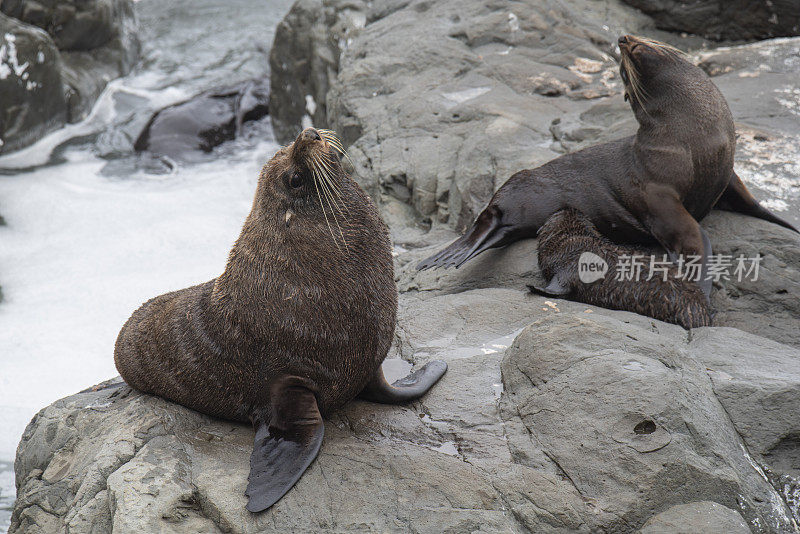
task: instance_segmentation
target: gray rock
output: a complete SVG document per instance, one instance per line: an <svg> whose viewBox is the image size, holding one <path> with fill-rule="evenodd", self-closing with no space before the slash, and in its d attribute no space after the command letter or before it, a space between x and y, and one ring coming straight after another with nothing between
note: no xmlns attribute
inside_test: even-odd
<svg viewBox="0 0 800 534"><path fill-rule="evenodd" d="M714 253L735 258L742 255L746 258L761 257L757 280L750 275L738 279L730 268L731 277L716 282L712 295L712 306L715 310L714 325L733 327L800 348L800 331L798 324L800 308L800 239L796 233L773 224L737 214L714 210L702 223L709 235L714 248ZM457 269L416 271L418 262L443 246L447 238L437 244L404 252L397 257L397 277L399 289L404 292L419 293L420 298L477 288L502 287L525 290L527 285L541 282L536 253L537 240L523 240L502 249L489 250Z"/></svg>
<svg viewBox="0 0 800 534"><path fill-rule="evenodd" d="M551 301L509 289L475 289L447 295L402 294L392 364L400 357L416 366L436 357L448 360L449 372L423 400L404 406L387 406L355 401L328 417L321 455L287 496L264 515L246 513L244 491L253 434L248 426L219 421L119 385L77 394L46 407L29 425L19 446L16 467L18 494L10 532L117 532L404 532L635 532L656 515L684 503L713 500L745 518L753 532L786 532L792 525L784 499L762 476L759 464L769 459L744 432L759 417L772 436L789 435L796 426L792 418L769 415L770 405L757 401L740 415L718 390L713 363L702 358L731 339L738 352L756 355L767 350L775 354L759 367L762 377L755 387L768 386L799 351L732 329L700 329L690 339L683 329L624 312L614 312L563 301ZM726 372L745 381L755 356L746 364L722 354ZM700 511L681 510L682 517L699 525ZM780 387L797 387L796 379L781 381Z"/></svg>
<svg viewBox="0 0 800 534"><path fill-rule="evenodd" d="M749 0L694 0L689 2L674 0L623 0L627 3L641 10L654 18L657 27L671 31L687 32L706 36L712 39L751 40L785 36L800 35L800 10L795 0L773 0L766 2L753 2Z"/></svg>
<svg viewBox="0 0 800 534"><path fill-rule="evenodd" d="M705 44L654 32L651 19L619 2L578 2L567 15L559 4L493 3L404 1L370 4L300 0L280 26L272 56L272 89L288 88L272 103L283 116L272 118L282 142L296 134L305 111L307 93L318 104L310 121L336 129L349 147L356 177L378 202L398 247L399 289L427 294L448 293L476 287L511 287L520 290L536 276L534 242L484 254L456 271L414 272L416 262L456 237L452 231L464 228L511 173L540 164L558 155L635 132L636 122L623 98L611 46L619 32L642 32L687 48ZM800 39L775 40L702 52L696 57L730 101L739 133L736 169L758 197L768 199L767 206L800 227L796 139L800 132L793 88L799 84L797 55ZM716 324L736 327L798 347L798 236L753 219L715 212L704 221L717 254L763 254L764 268L757 282L722 281L715 292ZM341 30L343 19L359 21ZM306 38L310 31L322 41Z"/></svg>
<svg viewBox="0 0 800 534"><path fill-rule="evenodd" d="M290 11L277 27L273 44L270 53L271 87L270 113L276 137L282 143L288 143L295 138L300 128L312 125L323 128L327 123L326 96L338 69L341 51L356 30L364 26L366 2L361 0L300 0L294 4Z"/></svg>
<svg viewBox="0 0 800 534"><path fill-rule="evenodd" d="M618 32L653 28L650 19L616 1L582 1L568 8L556 1L529 4L506 1L487 5L467 0L455 2L402 1L374 3L340 0L299 0L278 28L271 56L272 80L272 118L279 141L287 142L295 135L305 117L315 125L335 128L349 148L361 184L382 204L407 203L415 209L406 225L445 223L451 228L464 226L512 172L552 159L550 123L567 112L587 109L593 101L621 91L612 54ZM314 110L307 109L307 96L313 98Z"/></svg>
<svg viewBox="0 0 800 534"><path fill-rule="evenodd" d="M63 125L67 118L67 105L62 87L62 65L59 53L52 40L44 31L21 23L0 13L0 153L12 151L27 145L51 131Z"/></svg>
<svg viewBox="0 0 800 534"><path fill-rule="evenodd" d="M620 94L611 45L623 30L657 36L650 19L616 0L538 3L404 0L370 3L353 0L299 0L279 28L271 56L273 121L281 143L293 137L304 122L336 128L349 148L357 178L378 202L395 238L400 307L395 342L386 366L403 368L441 357L450 369L428 396L407 406L384 406L355 401L328 417L321 455L287 496L264 515L247 514L243 496L253 435L249 427L216 420L119 385L81 393L49 405L31 422L20 444L15 467L18 491L10 532L309 532L388 531L443 532L626 532L689 526L701 532L709 520L724 528L776 533L796 531L800 516L798 400L798 309L800 252L796 235L772 225L732 214L714 213L705 222L717 253L763 256L759 282L720 281L714 295L718 324L738 327L686 330L641 316L531 295L524 289L537 275L534 239L488 252L458 270L415 273L416 262L452 238L512 172L625 131L633 126ZM748 74L763 57L772 87L791 77L792 40L771 43L774 62L757 48L711 56L723 91L744 97ZM789 120L774 137L760 142L769 114L782 105L775 94L772 102L743 105L737 119L748 128L740 142L756 155L759 144L791 138Z"/></svg>
<svg viewBox="0 0 800 534"><path fill-rule="evenodd" d="M716 397L703 362L690 343L687 347L684 333L660 324L653 329L635 324L627 325L606 313L582 317L578 315L550 316L527 327L507 352L502 366L506 397L505 411L519 415L532 437L593 509L603 511L602 531L629 531L639 528L648 519L675 504L709 499L739 511L755 532L790 532L797 527L792 512L779 492L770 483L737 433L737 429ZM726 339L726 329L712 329L708 335ZM800 355L796 350L784 348L783 353L797 360Z"/></svg>
<svg viewBox="0 0 800 534"><path fill-rule="evenodd" d="M707 534L747 534L751 532L739 513L715 502L703 501L674 506L648 520L641 530L641 534L694 534L700 532Z"/></svg>

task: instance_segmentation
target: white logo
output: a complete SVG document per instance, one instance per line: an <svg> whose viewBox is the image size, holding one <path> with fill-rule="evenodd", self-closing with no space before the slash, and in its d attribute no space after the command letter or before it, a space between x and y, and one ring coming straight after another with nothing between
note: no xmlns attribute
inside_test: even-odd
<svg viewBox="0 0 800 534"><path fill-rule="evenodd" d="M602 257L590 252L583 252L579 258L578 265L578 274L581 281L588 284L603 278L608 270L608 264Z"/></svg>

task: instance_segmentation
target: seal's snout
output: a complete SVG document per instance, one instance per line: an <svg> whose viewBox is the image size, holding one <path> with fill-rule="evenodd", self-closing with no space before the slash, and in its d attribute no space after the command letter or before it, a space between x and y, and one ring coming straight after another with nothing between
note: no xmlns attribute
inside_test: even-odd
<svg viewBox="0 0 800 534"><path fill-rule="evenodd" d="M308 141L317 141L321 140L321 136L317 130L313 128L306 128L301 134L301 139Z"/></svg>
<svg viewBox="0 0 800 534"><path fill-rule="evenodd" d="M619 45L622 46L628 43L629 41L629 37L626 35L624 35L619 37L618 42Z"/></svg>

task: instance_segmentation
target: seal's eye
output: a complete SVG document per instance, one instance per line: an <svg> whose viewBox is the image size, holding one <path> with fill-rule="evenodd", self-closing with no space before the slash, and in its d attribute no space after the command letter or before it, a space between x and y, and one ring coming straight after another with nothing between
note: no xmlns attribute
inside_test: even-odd
<svg viewBox="0 0 800 534"><path fill-rule="evenodd" d="M303 180L302 176L299 172L295 172L290 175L289 180L289 186L296 189L303 185Z"/></svg>
<svg viewBox="0 0 800 534"><path fill-rule="evenodd" d="M622 68L620 72L621 72L621 77L623 81L623 82L627 84L629 81L628 74L626 70L627 69Z"/></svg>

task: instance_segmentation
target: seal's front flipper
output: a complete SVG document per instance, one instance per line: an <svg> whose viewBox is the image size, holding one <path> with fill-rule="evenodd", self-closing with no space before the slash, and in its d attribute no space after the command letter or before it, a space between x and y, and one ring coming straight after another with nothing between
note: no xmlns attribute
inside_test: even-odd
<svg viewBox="0 0 800 534"><path fill-rule="evenodd" d="M251 457L251 467L246 495L248 499L247 509L251 512L260 512L269 508L293 487L317 455L323 440L324 424L313 392L304 385L305 381L298 377L288 377L275 384L271 392L271 406L262 408L253 413L252 420L256 431L254 448Z"/></svg>
<svg viewBox="0 0 800 534"><path fill-rule="evenodd" d="M371 380L360 394L359 398L379 403L394 404L414 400L424 395L445 373L447 369L447 365L444 361L434 360L405 377L391 384L387 382L383 373L382 366L378 368Z"/></svg>
<svg viewBox="0 0 800 534"><path fill-rule="evenodd" d="M653 236L667 251L671 260L675 263L682 258L686 264L693 261L698 257L701 261L700 277L696 281L708 300L710 295L712 284L707 275L711 252L711 245L707 236L698 223L682 204L674 190L661 184L649 184L646 193L646 200L648 212L648 218L644 223Z"/></svg>
<svg viewBox="0 0 800 534"><path fill-rule="evenodd" d="M559 276L555 275L551 280L546 287L540 287L533 285L529 285L527 286L532 293L536 293L545 296L558 298L570 294L570 289L567 284L561 281Z"/></svg>
<svg viewBox="0 0 800 534"><path fill-rule="evenodd" d="M758 202L752 195L735 172L734 172L727 187L715 206L718 209L740 213L748 215L768 221L798 232L796 228L787 222L773 214L761 206Z"/></svg>
<svg viewBox="0 0 800 534"><path fill-rule="evenodd" d="M706 297L706 301L710 304L710 295L712 288L712 280L710 276L708 276L708 268L711 257L713 253L711 243L706 233L701 226L698 225L703 244L703 256L701 273L701 277L698 283L700 288Z"/></svg>
<svg viewBox="0 0 800 534"><path fill-rule="evenodd" d="M502 215L496 207L489 207L484 210L466 233L443 250L424 260L417 265L417 270L425 270L431 268L442 267L446 268L453 267L457 268L473 257L490 248L499 247L507 244L505 240L506 234L501 223Z"/></svg>

